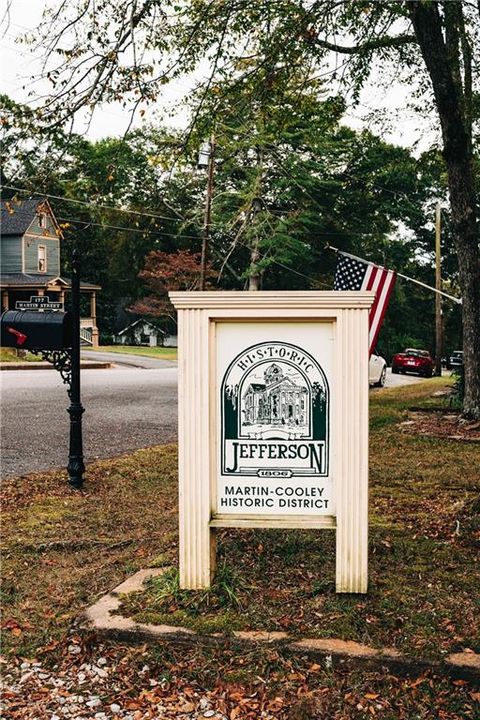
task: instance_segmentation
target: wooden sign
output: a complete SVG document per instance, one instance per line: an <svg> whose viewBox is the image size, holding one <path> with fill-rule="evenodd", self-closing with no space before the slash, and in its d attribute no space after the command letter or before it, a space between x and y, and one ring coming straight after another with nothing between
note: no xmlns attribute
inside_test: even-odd
<svg viewBox="0 0 480 720"><path fill-rule="evenodd" d="M368 483L368 311L375 295L368 292L200 292L169 294L179 314L179 457L180 509L180 586L192 589L209 587L215 568L215 529L221 527L312 528L336 530L336 592L363 592L367 591Z"/></svg>

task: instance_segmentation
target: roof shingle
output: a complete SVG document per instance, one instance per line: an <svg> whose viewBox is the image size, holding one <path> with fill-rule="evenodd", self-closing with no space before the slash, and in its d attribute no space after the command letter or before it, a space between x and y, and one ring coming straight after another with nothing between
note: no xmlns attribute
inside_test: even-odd
<svg viewBox="0 0 480 720"><path fill-rule="evenodd" d="M1 200L1 235L23 235L27 230L35 216L38 205L45 200L39 196L34 196L30 198L21 200Z"/></svg>

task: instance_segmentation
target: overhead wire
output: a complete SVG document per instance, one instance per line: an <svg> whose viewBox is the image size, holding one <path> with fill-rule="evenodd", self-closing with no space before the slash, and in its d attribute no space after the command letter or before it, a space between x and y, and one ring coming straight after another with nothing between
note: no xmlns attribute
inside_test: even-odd
<svg viewBox="0 0 480 720"><path fill-rule="evenodd" d="M285 269L306 279L310 282L315 281L316 283L314 276L308 276L301 272L272 258L268 258L271 262ZM236 242L249 250L251 249L249 245L239 240ZM266 254L259 251L258 252L260 259L266 259ZM325 283L317 283L324 287L328 287Z"/></svg>
<svg viewBox="0 0 480 720"><path fill-rule="evenodd" d="M131 228L101 223L97 223L85 220L81 220L73 218L58 216L57 220L68 223L80 224L86 227L99 227L108 229L112 229L120 231L139 233L145 235L157 235L182 239L187 239L200 240L200 235L194 235L179 233L170 233L158 230L154 230L137 228ZM315 280L312 276L308 276L292 267L272 258L269 258L270 262L311 282ZM14 212L23 215L31 216L31 213L17 208ZM239 244L248 249L250 249L249 245L241 241L238 241ZM267 256L259 251L260 259L265 259ZM325 287L329 287L322 283L318 283Z"/></svg>
<svg viewBox="0 0 480 720"><path fill-rule="evenodd" d="M130 214L143 217L147 217L178 222L184 222L185 218L178 213L177 217L161 215L159 214L133 210L128 209L117 206L111 206L97 203L93 201L85 201L52 194L44 192L37 192L30 190L9 185L3 185L6 189L28 193L32 195L40 195L43 197L59 200L88 207L93 207L101 209L110 210Z"/></svg>
<svg viewBox="0 0 480 720"><path fill-rule="evenodd" d="M8 185L3 185L4 188L18 192L23 192L30 195L38 195L40 196L81 205L93 209L103 209L111 211L134 215L138 217L152 218L177 222L188 222L188 218L181 216L179 212L177 218L170 216L165 216L154 213L132 210L115 206L110 206L96 203L95 201L83 201L53 194L35 191ZM315 231L315 235L326 236L344 236L346 232L351 236L366 237L371 237L373 233L358 232L346 230L344 231ZM108 228L129 231L127 230L135 231L156 233L156 230L141 229L122 227L106 223L96 225ZM323 209L316 199L294 179L288 173L288 177L303 190L306 195L316 204L318 208ZM273 210L269 210L269 213L287 219L290 211ZM212 226L218 228L222 227L220 223L212 223ZM63 218L67 221L83 222L85 221ZM287 172L283 167L282 169L287 177ZM17 208L14 212L21 212ZM184 238L189 236L181 234ZM171 236L177 236L173 232Z"/></svg>
<svg viewBox="0 0 480 720"><path fill-rule="evenodd" d="M170 233L160 230L154 230L147 228L135 228L108 224L106 223L98 223L87 220L82 220L69 217L55 216L57 220L62 222L80 224L87 226L92 226L121 231L131 232L154 235L161 235L178 238L186 238L199 239L200 236L181 233ZM17 208L14 212L16 214L31 216L31 213Z"/></svg>
<svg viewBox="0 0 480 720"><path fill-rule="evenodd" d="M177 222L185 222L185 218L178 213L178 217L168 216L123 208L74 199L47 193L41 193L41 195L49 198L77 204L86 207L93 207L104 210L121 212L139 217L152 218ZM138 228L130 228L104 223L88 223L93 226L122 231L153 235L191 239L199 239L199 236L180 233L168 233L164 231ZM285 167L282 160L274 149L270 147L274 159L284 174L320 209L324 209L317 200ZM271 258L271 262L312 282L312 277L304 274L285 264ZM399 194L408 197L401 191L394 191L381 186L372 184L372 186L395 195ZM58 218L65 222L87 225L87 222L71 218ZM5 185L6 189L27 193L32 192L24 188ZM315 234L328 236L333 235L342 235L345 233L329 232L320 232ZM352 235L363 236L369 236L369 233L348 233ZM239 241L240 245L248 247L245 243ZM347 173L347 177L353 177ZM262 260L266 255L262 255Z"/></svg>

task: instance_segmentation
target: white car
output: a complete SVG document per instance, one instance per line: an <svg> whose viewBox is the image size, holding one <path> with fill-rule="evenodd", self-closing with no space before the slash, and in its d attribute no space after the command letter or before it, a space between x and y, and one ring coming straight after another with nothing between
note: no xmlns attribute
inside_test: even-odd
<svg viewBox="0 0 480 720"><path fill-rule="evenodd" d="M385 359L373 351L369 361L369 384L378 387L383 387L385 384L387 364Z"/></svg>

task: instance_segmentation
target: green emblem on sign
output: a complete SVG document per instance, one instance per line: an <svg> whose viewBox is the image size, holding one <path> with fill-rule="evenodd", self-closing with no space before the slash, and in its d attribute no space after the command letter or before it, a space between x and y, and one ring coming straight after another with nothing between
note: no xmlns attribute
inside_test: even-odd
<svg viewBox="0 0 480 720"><path fill-rule="evenodd" d="M257 344L240 353L229 366L223 379L221 390L222 448L222 474L228 476L255 476L265 478L323 477L328 476L329 454L329 389L325 374L319 364L311 355L295 345L276 341Z"/></svg>

